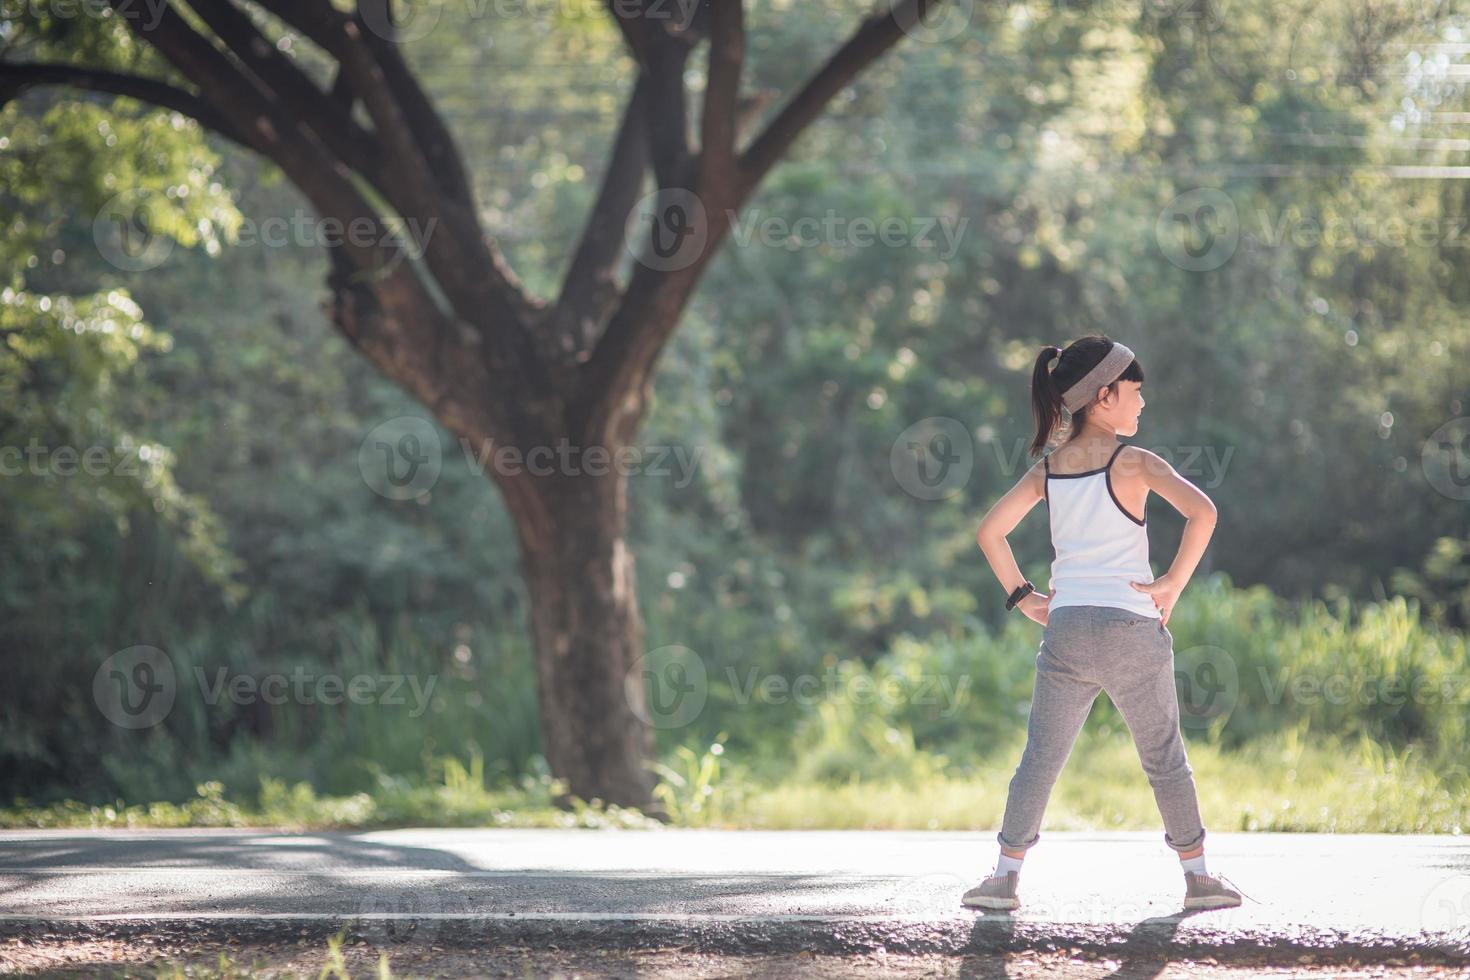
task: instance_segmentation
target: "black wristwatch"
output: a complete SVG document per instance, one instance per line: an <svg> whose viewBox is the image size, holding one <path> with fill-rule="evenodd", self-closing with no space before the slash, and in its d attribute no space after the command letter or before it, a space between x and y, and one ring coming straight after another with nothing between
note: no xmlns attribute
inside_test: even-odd
<svg viewBox="0 0 1470 980"><path fill-rule="evenodd" d="M1035 586L1028 580L1014 590L1010 595L1007 601L1006 606L1007 611L1013 610L1018 603L1027 595L1035 591Z"/></svg>

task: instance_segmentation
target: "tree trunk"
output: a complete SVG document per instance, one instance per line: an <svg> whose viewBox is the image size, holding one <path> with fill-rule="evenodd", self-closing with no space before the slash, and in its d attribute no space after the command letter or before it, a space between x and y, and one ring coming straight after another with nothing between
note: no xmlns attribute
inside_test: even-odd
<svg viewBox="0 0 1470 980"><path fill-rule="evenodd" d="M627 511L627 477L614 471L600 477L584 474L535 477L537 516L516 515L530 599L544 750L553 773L567 781L569 793L588 801L595 799L654 812L651 792L655 781L644 761L654 757L653 730L647 722L643 677L633 674L644 651L644 628L638 606L634 558L626 543Z"/></svg>
<svg viewBox="0 0 1470 980"><path fill-rule="evenodd" d="M941 0L895 0L891 10L871 13L741 151L740 122L755 111L740 98L745 31L740 0L700 5L684 31L670 31L645 0L609 7L641 74L620 125L615 157L555 306L528 293L476 219L475 197L452 136L392 38L325 0L255 0L256 4L312 41L334 64L329 91L293 61L243 8L230 0L190 0L193 18L169 2L150 3L147 17L129 0L107 0L111 11L182 76L187 87L107 68L0 61L0 105L32 85L61 84L150 102L186 116L276 163L324 218L355 230L333 254L331 315L343 334L390 378L420 399L449 430L483 443L546 448L547 434L567 430L580 445L606 443L610 456L632 440L649 400L654 367L729 225L719 216L735 212L804 130L862 70L907 35ZM517 527L529 589L544 743L550 767L577 797L649 808L654 780L644 764L654 751L640 661L645 651L632 558L626 546L626 475L587 473L496 477ZM709 235L694 262L668 271L641 263L622 288L616 285L628 211L649 168L661 190L690 195L704 209ZM690 146L685 62L706 36L710 47L697 150ZM384 217L394 212L440 230L424 239L416 262ZM391 4L362 2L391 27ZM364 220L376 233L364 242L355 231Z"/></svg>

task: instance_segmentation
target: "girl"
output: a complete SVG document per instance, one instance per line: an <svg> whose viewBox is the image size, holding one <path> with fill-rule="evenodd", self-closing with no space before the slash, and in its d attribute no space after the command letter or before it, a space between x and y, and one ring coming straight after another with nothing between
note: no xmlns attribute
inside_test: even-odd
<svg viewBox="0 0 1470 980"><path fill-rule="evenodd" d="M1179 726L1179 711L1174 683L1172 637L1165 624L1203 554L1216 522L1216 509L1207 496L1153 452L1119 443L1119 437L1137 434L1144 373L1130 349L1104 336L1087 336L1065 348L1045 347L1034 364L1031 401L1037 426L1029 455L1038 457L1059 432L1066 437L993 506L979 525L977 541L1009 596L1007 605L1043 625L1026 747L1012 780L999 838L1001 849L994 872L962 898L967 907L1016 909L1018 873L1027 850L1036 843L1049 795L1099 691L1106 691L1129 727L1164 821L1166 843L1180 854L1186 882L1185 908L1205 909L1240 905L1241 894L1206 872L1202 826L1193 778ZM1039 501L1047 505L1054 551L1048 595L1038 593L1020 571L1006 537ZM1150 569L1145 509L1150 491L1156 492L1188 518L1177 555L1166 574L1154 578Z"/></svg>

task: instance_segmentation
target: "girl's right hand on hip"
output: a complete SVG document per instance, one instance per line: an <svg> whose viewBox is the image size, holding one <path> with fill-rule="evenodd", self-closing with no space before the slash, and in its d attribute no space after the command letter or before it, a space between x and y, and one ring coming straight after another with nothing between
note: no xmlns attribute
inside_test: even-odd
<svg viewBox="0 0 1470 980"><path fill-rule="evenodd" d="M1050 597L1036 592L1031 592L1016 605L1024 614L1041 625L1046 626L1048 617Z"/></svg>

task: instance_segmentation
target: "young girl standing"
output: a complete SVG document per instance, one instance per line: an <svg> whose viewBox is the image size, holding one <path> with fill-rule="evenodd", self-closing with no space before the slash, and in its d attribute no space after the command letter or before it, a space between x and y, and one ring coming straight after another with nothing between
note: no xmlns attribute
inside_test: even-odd
<svg viewBox="0 0 1470 980"><path fill-rule="evenodd" d="M1035 361L1031 401L1037 428L1029 453L1036 458L1058 437L1058 444L994 505L979 526L978 543L1009 596L1007 605L1043 625L1026 747L1011 782L999 840L1000 852L994 872L963 897L965 906L994 909L1016 909L1018 873L1027 850L1036 843L1048 798L1098 693L1105 690L1130 730L1164 822L1166 843L1180 855L1186 882L1185 908L1203 909L1240 905L1241 894L1206 872L1202 825L1193 777L1180 730L1168 617L1204 552L1215 526L1216 510L1209 498L1155 453L1117 441L1136 434L1143 405L1143 369L1128 348L1103 336L1088 336L1063 348L1046 346ZM1021 573L1006 537L1038 502L1046 502L1054 551L1048 596L1037 592ZM1178 553L1169 571L1155 579L1150 568L1145 510L1150 491L1158 493L1187 519Z"/></svg>

